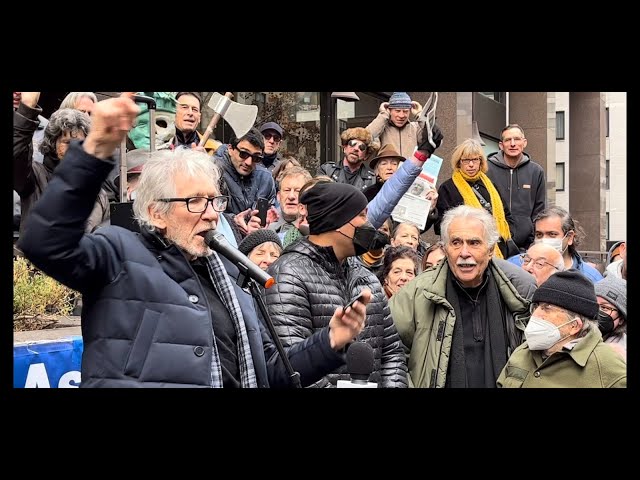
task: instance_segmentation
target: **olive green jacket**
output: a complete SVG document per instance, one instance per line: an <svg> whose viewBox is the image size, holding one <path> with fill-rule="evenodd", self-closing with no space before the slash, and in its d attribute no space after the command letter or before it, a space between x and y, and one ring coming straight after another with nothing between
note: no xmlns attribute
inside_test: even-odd
<svg viewBox="0 0 640 480"><path fill-rule="evenodd" d="M531 351L526 342L517 349L508 360L497 381L498 387L515 388L626 388L627 380L627 371L625 359L609 345L603 343L601 335L598 329L594 328L570 350L564 348L560 351L543 360L541 351Z"/></svg>
<svg viewBox="0 0 640 480"><path fill-rule="evenodd" d="M456 315L453 307L445 296L447 277L450 273L448 262L444 262L425 271L393 295L389 302L393 319L404 346L408 352L409 386L422 388L429 387L444 387L445 385ZM523 342L523 333L530 316L529 308L530 302L518 290L503 271L491 260L488 266L502 298L509 346L508 355Z"/></svg>

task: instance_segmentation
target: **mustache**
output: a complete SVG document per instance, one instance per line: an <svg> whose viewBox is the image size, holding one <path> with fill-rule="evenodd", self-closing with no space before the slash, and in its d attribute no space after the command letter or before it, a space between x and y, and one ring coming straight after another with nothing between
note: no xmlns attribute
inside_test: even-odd
<svg viewBox="0 0 640 480"><path fill-rule="evenodd" d="M457 266L467 266L465 267L476 266L478 262L466 260L458 260L456 263Z"/></svg>

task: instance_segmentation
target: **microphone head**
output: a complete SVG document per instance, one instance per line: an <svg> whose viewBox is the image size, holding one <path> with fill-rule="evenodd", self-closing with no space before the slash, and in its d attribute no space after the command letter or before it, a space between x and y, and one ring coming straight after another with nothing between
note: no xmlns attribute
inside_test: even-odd
<svg viewBox="0 0 640 480"><path fill-rule="evenodd" d="M346 357L347 371L353 379L367 381L373 371L374 363L374 352L372 347L368 343L360 342L353 342L347 350Z"/></svg>
<svg viewBox="0 0 640 480"><path fill-rule="evenodd" d="M215 250L215 246L222 244L223 245L228 242L222 233L215 230L209 230L204 236L205 243L211 248Z"/></svg>

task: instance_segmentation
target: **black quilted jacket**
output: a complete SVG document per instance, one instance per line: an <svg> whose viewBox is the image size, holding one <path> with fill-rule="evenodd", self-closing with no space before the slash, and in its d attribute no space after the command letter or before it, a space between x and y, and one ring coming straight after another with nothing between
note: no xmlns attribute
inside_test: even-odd
<svg viewBox="0 0 640 480"><path fill-rule="evenodd" d="M407 367L400 339L392 319L386 297L377 278L353 258L349 258L340 265L331 247L320 247L304 238L288 247L277 261L270 266L269 273L276 279L276 284L265 292L266 304L277 333L285 346L291 346L309 337L316 331L327 326L336 308L343 305L366 286L372 291L373 297L367 308L366 324L358 339L368 343L373 347L375 358L374 369L369 381L378 383L378 387L407 387ZM313 385L318 387L335 386L338 380L350 380L344 365Z"/></svg>

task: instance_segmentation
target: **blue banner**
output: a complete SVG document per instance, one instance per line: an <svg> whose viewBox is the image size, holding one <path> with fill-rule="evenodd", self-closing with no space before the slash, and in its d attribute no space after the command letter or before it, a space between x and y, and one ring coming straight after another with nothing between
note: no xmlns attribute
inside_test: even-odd
<svg viewBox="0 0 640 480"><path fill-rule="evenodd" d="M80 374L83 343L81 336L72 336L60 340L14 345L14 388L77 388L80 384L81 374Z"/></svg>

